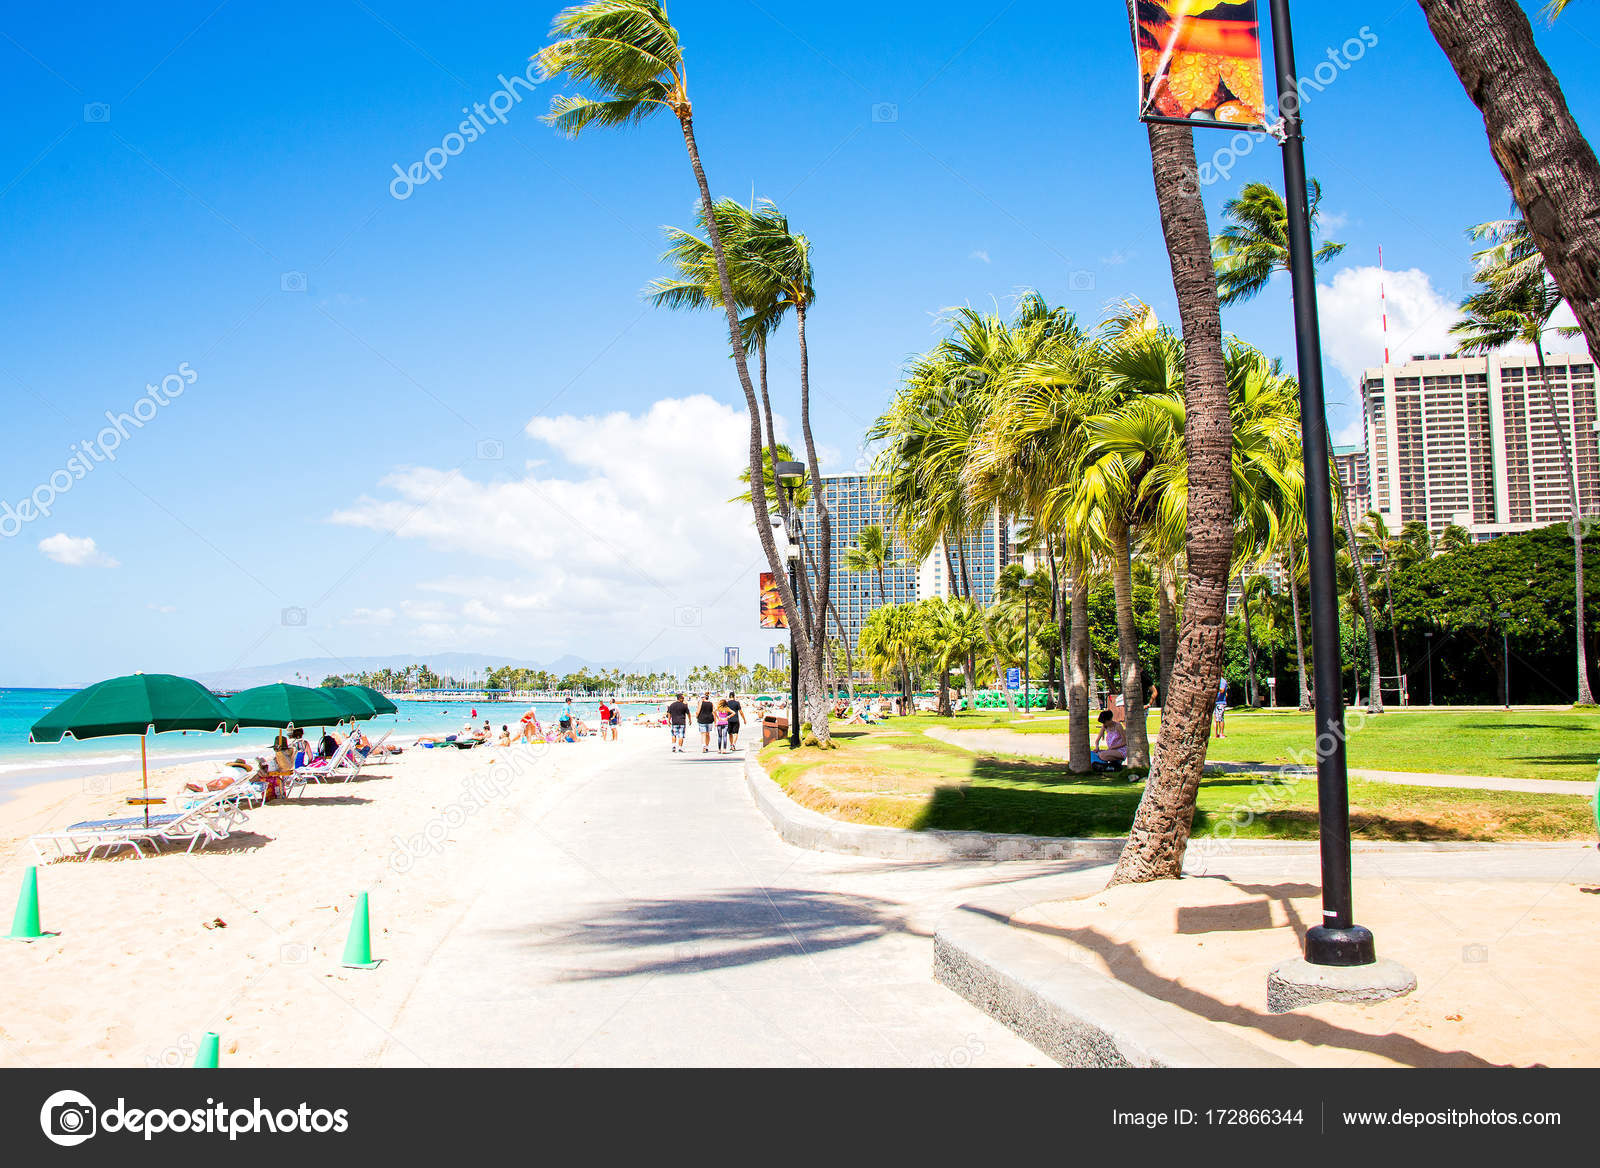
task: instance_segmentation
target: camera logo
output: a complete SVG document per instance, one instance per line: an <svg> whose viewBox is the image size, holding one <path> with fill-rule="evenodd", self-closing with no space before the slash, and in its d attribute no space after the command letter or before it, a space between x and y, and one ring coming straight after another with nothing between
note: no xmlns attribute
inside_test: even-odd
<svg viewBox="0 0 1600 1168"><path fill-rule="evenodd" d="M897 104L886 102L875 103L871 108L871 120L877 124L892 124L899 121L899 108Z"/></svg>
<svg viewBox="0 0 1600 1168"><path fill-rule="evenodd" d="M308 291L308 279L306 273L299 271L291 271L280 274L280 289L286 293L304 293Z"/></svg>
<svg viewBox="0 0 1600 1168"><path fill-rule="evenodd" d="M41 1108L40 1123L45 1136L56 1145L69 1147L78 1145L93 1137L97 1130L97 1112L93 1103L81 1093L64 1089L49 1096Z"/></svg>
<svg viewBox="0 0 1600 1168"><path fill-rule="evenodd" d="M84 105L83 117L85 122L93 124L105 124L111 122L111 108L109 104L102 102L91 102Z"/></svg>
<svg viewBox="0 0 1600 1168"><path fill-rule="evenodd" d="M703 620L703 613L699 607L691 606L679 606L674 613L674 623L677 628L698 628L702 626Z"/></svg>
<svg viewBox="0 0 1600 1168"><path fill-rule="evenodd" d="M307 627L308 619L308 611L300 607L290 607L281 610L281 622L284 627L297 628Z"/></svg>
<svg viewBox="0 0 1600 1168"><path fill-rule="evenodd" d="M1086 270L1078 270L1070 274L1069 281L1069 289L1073 292L1093 292L1096 287L1096 278L1094 272Z"/></svg>
<svg viewBox="0 0 1600 1168"><path fill-rule="evenodd" d="M505 456L505 447L503 442L495 439L482 439L477 444L477 458L482 461L502 461Z"/></svg>

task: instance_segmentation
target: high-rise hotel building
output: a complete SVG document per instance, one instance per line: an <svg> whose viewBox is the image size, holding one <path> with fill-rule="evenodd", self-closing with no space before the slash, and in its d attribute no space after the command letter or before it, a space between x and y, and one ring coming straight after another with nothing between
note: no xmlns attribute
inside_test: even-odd
<svg viewBox="0 0 1600 1168"><path fill-rule="evenodd" d="M898 604L955 594L945 556L940 549L920 563L913 563L904 542L895 539L893 558L902 564L885 572L881 591L878 575L845 572L842 559L865 526L877 525L892 537L895 527L884 505L885 478L869 474L823 475L822 495L832 519L831 594L849 643L854 647L868 615L883 604ZM981 531L967 540L964 549L950 548L958 574L965 568L975 600L984 605L991 604L998 575L1011 559L1011 549L997 510L988 517ZM806 541L813 561L818 551L817 507L811 502L802 515ZM839 635L830 619L829 636Z"/></svg>
<svg viewBox="0 0 1600 1168"><path fill-rule="evenodd" d="M1597 408L1594 358L1586 354L1547 355L1548 395L1536 360L1529 355L1472 357L1450 355L1414 356L1406 363L1367 370L1362 383L1371 509L1380 513L1392 531L1417 520L1437 533L1453 523L1464 527L1476 541L1545 526L1568 519L1569 505L1557 419L1567 431L1583 512L1600 514L1600 434L1596 433Z"/></svg>

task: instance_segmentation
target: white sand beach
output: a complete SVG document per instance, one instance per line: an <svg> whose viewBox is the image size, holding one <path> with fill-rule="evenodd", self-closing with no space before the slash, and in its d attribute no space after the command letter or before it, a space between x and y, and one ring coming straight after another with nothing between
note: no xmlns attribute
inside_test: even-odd
<svg viewBox="0 0 1600 1168"><path fill-rule="evenodd" d="M174 847L142 860L125 850L108 859L58 861L38 867L42 928L57 935L32 943L0 941L0 982L8 990L0 1024L0 1066L189 1066L204 1033L219 1032L224 1066L359 1066L373 1063L428 954L449 933L480 878L483 856L516 848L573 781L623 753L663 747L663 731L629 728L618 742L533 747L418 750L372 764L354 782L311 786L302 796L253 809L233 837L188 855ZM0 804L0 907L6 927L27 866L36 862L26 836L87 819L129 814L124 798L140 786L135 772L40 784ZM362 891L370 893L373 955L384 963L372 972L341 967L352 907ZM151 773L151 793L174 796L190 778L211 778L218 764L200 761Z"/></svg>

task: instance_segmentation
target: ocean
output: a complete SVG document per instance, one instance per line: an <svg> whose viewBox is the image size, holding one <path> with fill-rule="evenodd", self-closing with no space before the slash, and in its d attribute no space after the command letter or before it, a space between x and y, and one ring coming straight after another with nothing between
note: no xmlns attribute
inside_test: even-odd
<svg viewBox="0 0 1600 1168"><path fill-rule="evenodd" d="M136 737L116 737L77 741L69 738L55 744L30 744L27 737L33 722L76 691L58 689L0 688L0 794L47 780L138 768L140 753ZM392 740L403 744L421 735L449 735L461 730L476 709L476 726L488 719L497 733L502 725L516 726L528 706L509 702L478 705L455 703L396 701L400 712L362 723L367 734L374 740L391 731ZM276 732L266 729L245 729L234 734L172 733L147 736L150 769L209 758L253 757L268 750ZM548 724L558 717L564 703L533 703L542 722ZM598 716L598 701L574 702L574 710L593 726ZM621 703L625 721L642 710L656 711L660 703Z"/></svg>

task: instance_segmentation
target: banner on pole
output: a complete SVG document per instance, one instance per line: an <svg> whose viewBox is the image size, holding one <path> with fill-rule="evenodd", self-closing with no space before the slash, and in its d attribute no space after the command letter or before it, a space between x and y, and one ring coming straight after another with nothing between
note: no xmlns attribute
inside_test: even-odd
<svg viewBox="0 0 1600 1168"><path fill-rule="evenodd" d="M787 616L779 590L777 577L772 573L768 572L760 575L760 605L761 625L762 629L785 629L789 627Z"/></svg>
<svg viewBox="0 0 1600 1168"><path fill-rule="evenodd" d="M1136 36L1141 76L1141 120L1259 131L1268 130L1258 14L1256 1L1225 3L1212 0L1138 0Z"/></svg>

